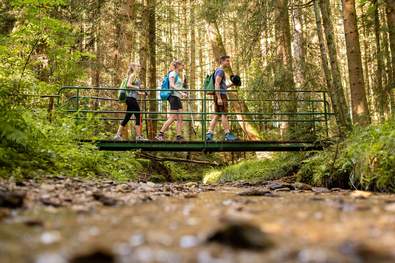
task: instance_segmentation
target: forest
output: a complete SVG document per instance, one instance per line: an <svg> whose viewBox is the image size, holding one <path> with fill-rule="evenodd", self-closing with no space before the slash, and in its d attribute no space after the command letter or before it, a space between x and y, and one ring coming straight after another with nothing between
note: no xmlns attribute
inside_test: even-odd
<svg viewBox="0 0 395 263"><path fill-rule="evenodd" d="M231 129L243 140L329 139L338 144L306 161L306 172L299 174L303 180L312 180L310 174L315 173L316 184L326 184L337 176L346 177L354 169L362 187L394 191L393 126L395 65L394 1L165 1L47 1L17 1L1 2L1 134L0 157L3 177L21 178L49 171L91 176L101 174L120 179L134 178L135 172L144 167L133 153L99 153L90 145L76 145L78 139L110 138L117 130L116 121L122 117L123 104L92 99L81 105L88 111L78 123L74 121L76 110L67 115L59 109L59 89L64 86L81 86L103 88L80 90L87 97L102 97L117 100L116 92L126 73L130 63L140 64L139 78L148 95L144 105L143 133L152 140L158 132L163 118L153 113L166 110L166 105L156 100L158 88L172 61L181 60L185 69L182 74L190 90L186 111L194 113L186 123L183 136L189 140L195 140L193 132L202 130L197 113L201 112L202 89L204 80L218 65L218 58L223 55L231 56L231 65L226 74L238 74L243 81L236 93L229 92L233 114L230 118ZM120 111L110 115L90 113L90 109ZM313 122L316 116L325 117L327 123ZM65 90L63 96L70 99L74 90ZM329 115L303 115L324 111ZM322 160L328 167L316 167ZM377 173L384 175L379 178L371 175ZM326 97L323 104L321 90ZM251 158L244 155L239 160ZM229 155L225 154L225 160L230 160ZM133 159L125 163L125 158Z"/></svg>
<svg viewBox="0 0 395 263"><path fill-rule="evenodd" d="M262 256L270 262L393 262L395 169L395 0L83 0L0 0L0 244L0 257L7 262L105 262L261 262ZM172 92L166 99L161 98L165 81ZM106 230L106 217L116 226L112 231ZM211 80L215 89L211 95L206 89ZM121 99L123 89L128 96Z"/></svg>

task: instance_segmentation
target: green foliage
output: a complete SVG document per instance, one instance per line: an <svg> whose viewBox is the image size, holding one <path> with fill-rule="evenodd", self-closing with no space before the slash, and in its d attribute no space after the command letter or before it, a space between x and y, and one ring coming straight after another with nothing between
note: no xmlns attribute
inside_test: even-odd
<svg viewBox="0 0 395 263"><path fill-rule="evenodd" d="M220 170L216 169L213 169L206 172L203 179L204 183L219 183L230 182L239 180L258 181L272 180L291 175L296 172L303 157L303 154L289 153L291 154L275 154L271 159L257 160L246 160L234 165L231 165Z"/></svg>
<svg viewBox="0 0 395 263"><path fill-rule="evenodd" d="M331 187L355 187L370 190L395 192L395 121L390 121L381 125L373 125L368 128L356 128L352 135L338 146L338 150L336 155L336 145L323 152L317 154L304 162L298 174L298 179L301 181L311 183L315 185Z"/></svg>

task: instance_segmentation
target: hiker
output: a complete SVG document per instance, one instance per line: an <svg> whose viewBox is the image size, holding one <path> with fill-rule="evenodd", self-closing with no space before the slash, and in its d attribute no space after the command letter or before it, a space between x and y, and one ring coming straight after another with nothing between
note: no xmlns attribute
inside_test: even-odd
<svg viewBox="0 0 395 263"><path fill-rule="evenodd" d="M169 84L170 95L166 98L170 105L170 110L173 114L169 114L167 121L163 125L159 133L155 138L156 140L161 141L165 140L165 133L169 128L172 124L172 123L176 121L176 141L183 141L184 137L182 136L183 126L183 114L174 114L175 113L181 113L183 108L181 99L187 97L187 93L180 90L183 89L183 82L180 75L184 67L183 63L179 61L173 61L170 66L170 72L164 78L168 78Z"/></svg>
<svg viewBox="0 0 395 263"><path fill-rule="evenodd" d="M225 69L230 68L230 57L225 55L220 57L220 66L215 70L214 75L214 83L215 87L214 98L215 114L213 114L206 137L206 141L213 141L214 134L214 130L219 117L221 117L222 125L224 129L225 134L224 141L234 141L238 139L230 130L229 122L227 117L228 109L228 104L227 89L235 85L234 83L227 85L226 82Z"/></svg>
<svg viewBox="0 0 395 263"><path fill-rule="evenodd" d="M138 74L141 68L139 64L133 64L135 63L129 65L127 74L127 78L124 80L127 82L126 86L127 90L126 91L126 97L125 102L127 106L127 111L123 120L120 125L116 134L113 140L121 140L125 139L122 136L126 126L133 114L135 117L135 125L136 141L144 141L148 140L142 136L141 126L142 116L138 102L138 95L145 95L145 92L139 91L141 88L141 82L138 78Z"/></svg>

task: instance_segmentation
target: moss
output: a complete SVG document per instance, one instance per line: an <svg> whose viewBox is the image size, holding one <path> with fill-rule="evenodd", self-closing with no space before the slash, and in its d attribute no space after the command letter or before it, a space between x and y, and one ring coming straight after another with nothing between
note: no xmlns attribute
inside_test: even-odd
<svg viewBox="0 0 395 263"><path fill-rule="evenodd" d="M283 154L274 154L271 159L257 160L247 160L227 167L223 169L211 169L205 172L203 179L203 183L221 183L241 180L254 181L272 180L287 176L293 175L298 170L300 162L304 157L304 155L299 153L290 153L286 154L282 153Z"/></svg>

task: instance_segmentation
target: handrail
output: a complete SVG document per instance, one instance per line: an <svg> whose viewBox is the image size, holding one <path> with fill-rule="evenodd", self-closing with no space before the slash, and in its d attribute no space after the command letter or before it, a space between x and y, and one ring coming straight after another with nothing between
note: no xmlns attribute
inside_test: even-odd
<svg viewBox="0 0 395 263"><path fill-rule="evenodd" d="M229 98L228 102L247 102L261 110L266 105L272 105L271 112L262 112L258 111L246 112L230 112L226 113L229 117L229 123L258 123L258 131L264 130L268 127L282 128L282 123L293 123L302 127L311 127L311 135L316 136L318 131L321 137L323 128L328 138L329 122L331 117L335 115L331 110L326 90L279 90L273 89L269 90L245 89L239 89L228 89L228 92L240 92L244 95L251 91L251 99L237 98ZM115 93L120 88L114 87L65 86L62 86L53 97L57 97L58 106L61 100L63 104L62 112L71 113L76 113L75 117L77 120L82 119L88 119L87 114L93 114L94 119L104 121L118 121L123 119L119 114L132 113L138 113L143 115L145 120L150 121L161 122L166 120L166 115L170 114L191 116L182 120L186 122L198 123L199 131L201 131L201 138L204 138L207 130L207 125L210 120L208 115L213 115L224 114L220 112L212 112L210 105L215 98L206 90L201 88L193 89L175 89L190 94L197 91L196 97L192 98L189 96L185 99L185 103L193 105L199 110L190 109L180 112L176 112L160 111L150 111L145 109L140 111L113 110L113 103L119 102L117 98L113 97ZM167 101L161 100L158 95L160 88L147 88L140 91L150 91L156 93L155 98L147 96L140 96L138 100L153 103L158 102L158 103L166 106ZM280 111L287 109L283 106L288 102L293 102L297 103L297 111L293 112L287 111ZM283 98L275 99L272 94L284 93L299 94L313 93L312 95L306 96L291 95L296 98L287 98L291 94L279 95ZM253 95L257 93L267 93L266 98L258 99ZM250 116L245 119L239 116ZM268 103L261 106L260 102ZM108 91L108 93L99 93L103 91Z"/></svg>
<svg viewBox="0 0 395 263"><path fill-rule="evenodd" d="M269 90L265 90L245 89L241 89L241 91L259 92L263 92L265 93L269 92L290 93L326 93L329 91L323 90L275 90L277 89ZM119 88L115 88L111 87L107 88L96 87L74 86L62 86L58 91L59 94L62 90L66 89L70 89L91 90L99 90L116 91L120 90ZM207 90L205 89L173 89L171 90L178 91L192 92L194 91L207 92ZM144 91L161 91L160 87L155 89L151 88L145 89L147 88L142 88L139 90ZM239 92L239 89L235 89L231 88L226 90L228 91L226 92ZM127 90L131 90L129 89L124 89Z"/></svg>

